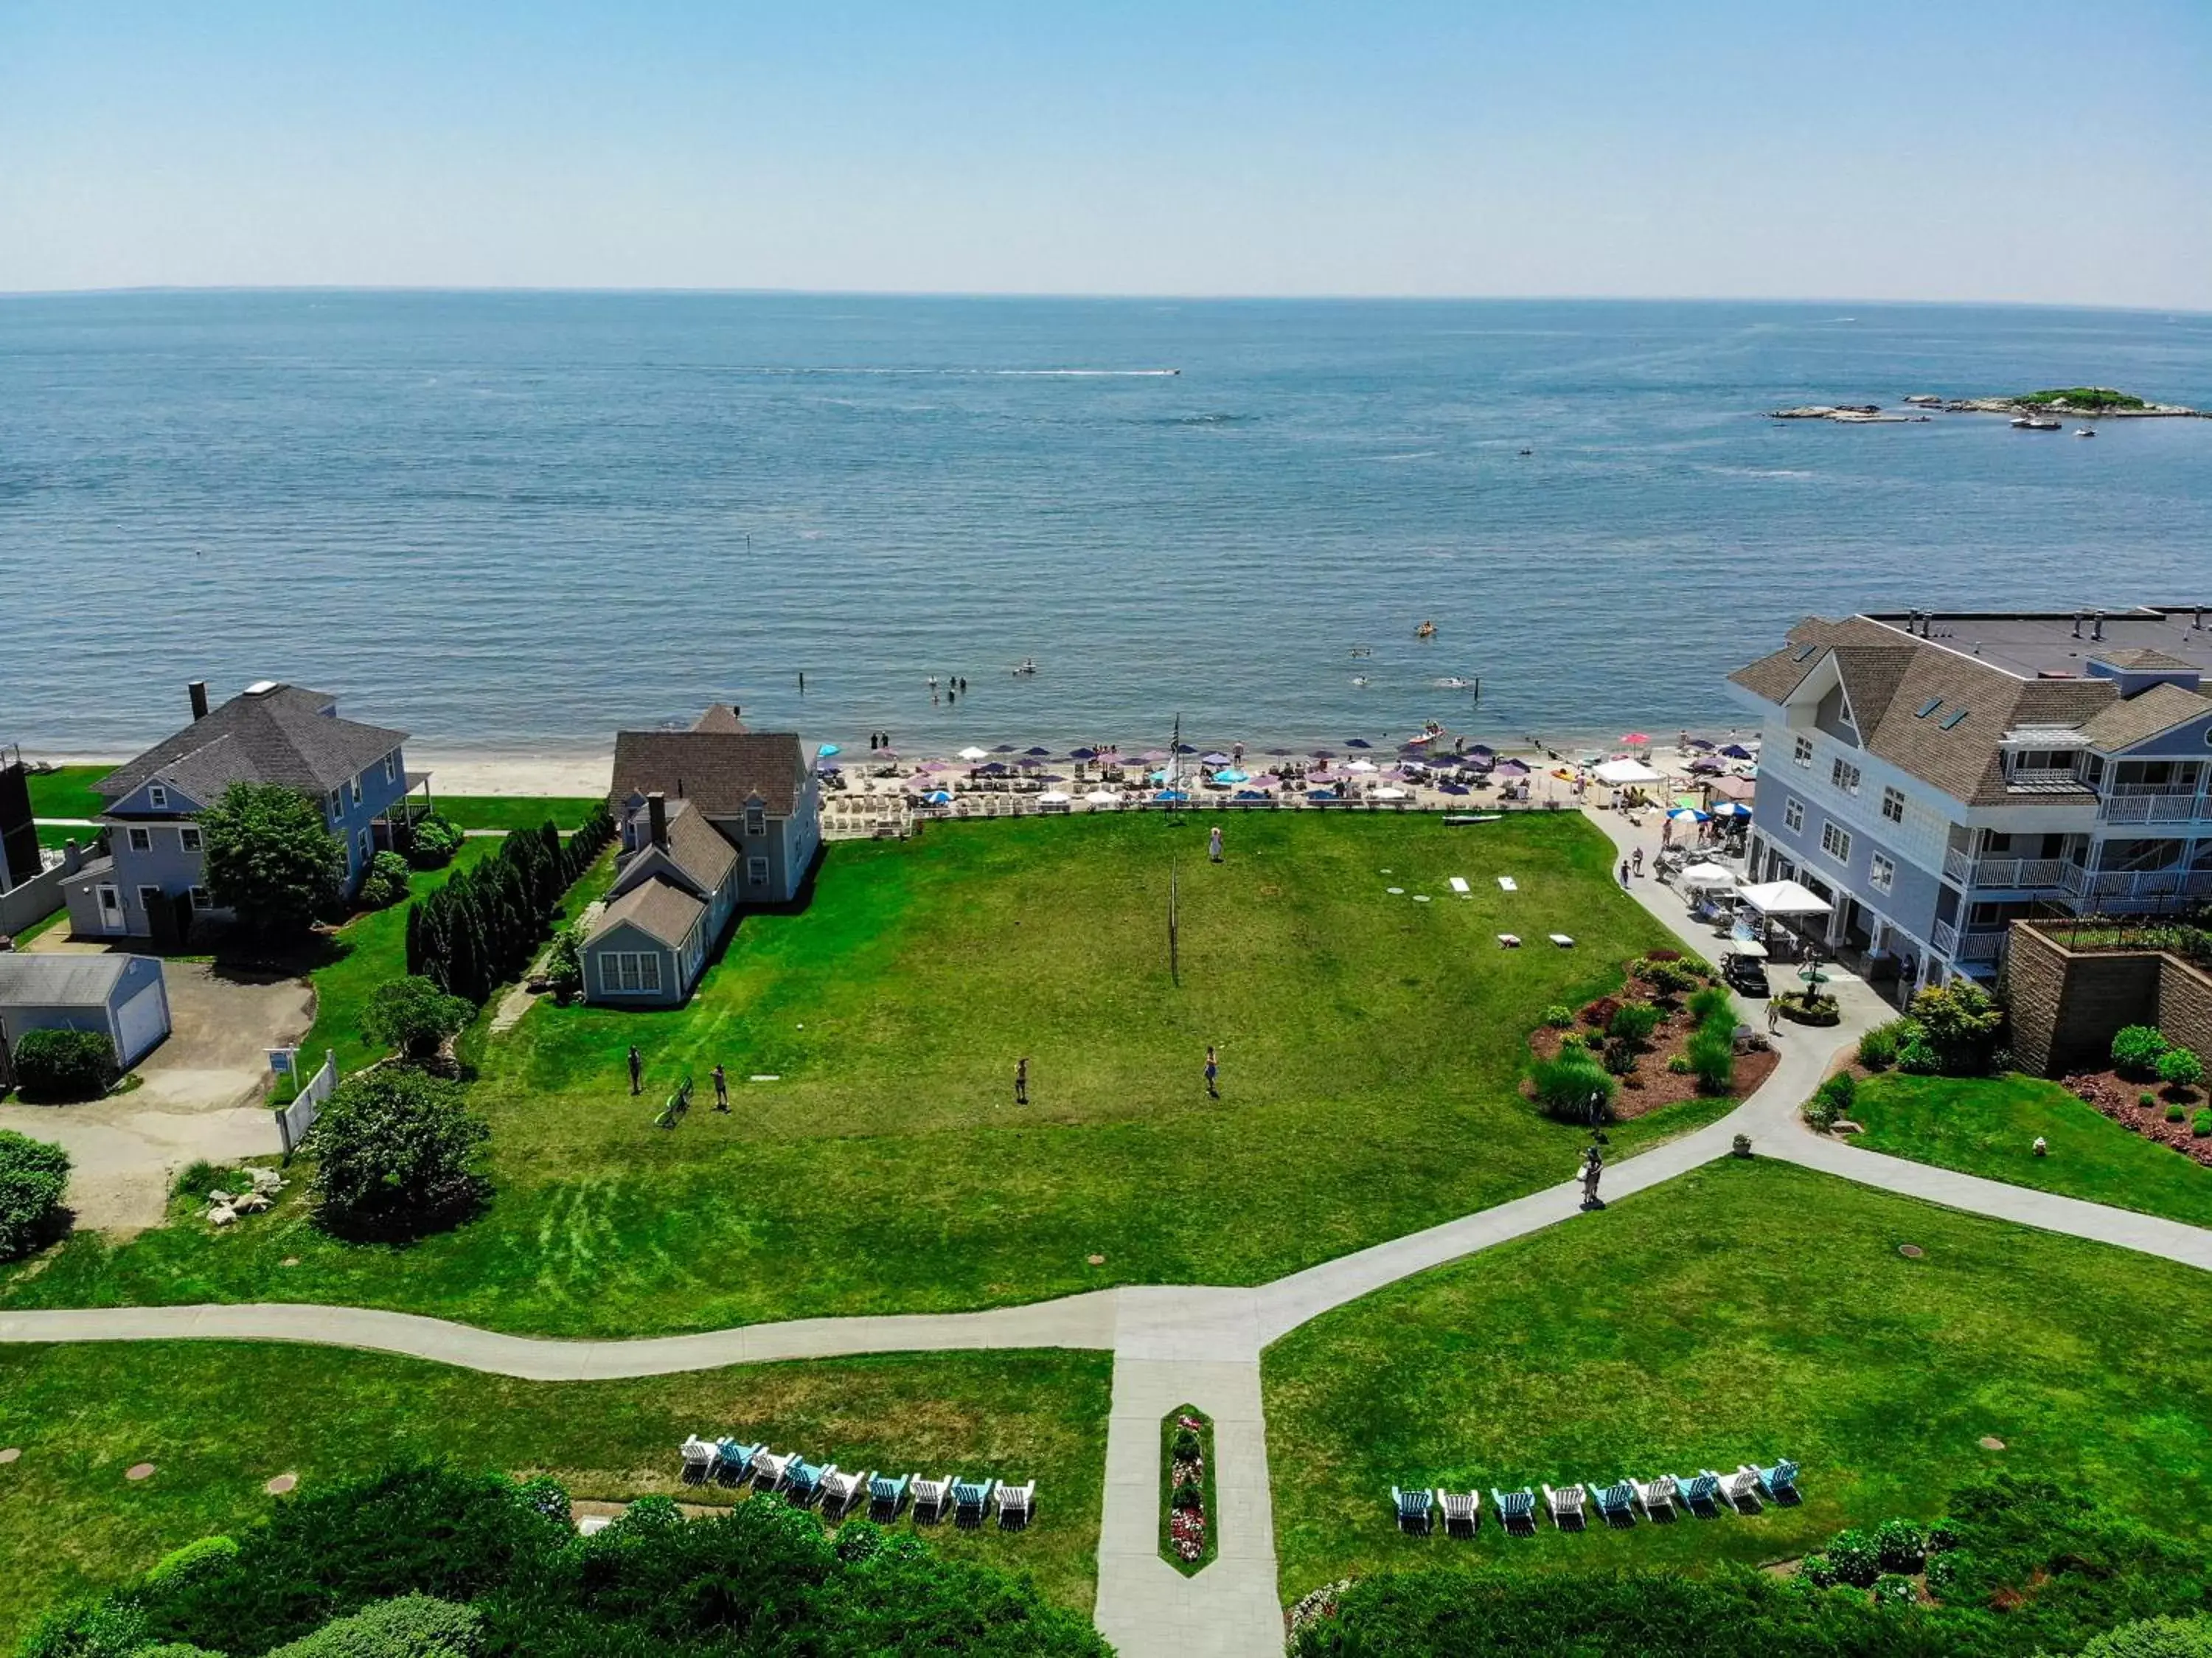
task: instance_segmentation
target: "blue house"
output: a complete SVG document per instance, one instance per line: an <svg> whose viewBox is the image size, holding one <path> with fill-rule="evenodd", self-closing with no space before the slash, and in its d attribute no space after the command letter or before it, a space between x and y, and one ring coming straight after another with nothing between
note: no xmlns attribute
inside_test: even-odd
<svg viewBox="0 0 2212 1658"><path fill-rule="evenodd" d="M319 802L329 831L345 848L344 890L356 891L374 852L388 843L387 821L414 787L427 789L428 775L409 777L401 753L406 733L340 718L333 696L300 686L260 680L223 704L210 710L204 681L189 686L192 722L95 784L106 804L100 820L110 838L109 855L86 863L64 888L73 932L81 936L141 937L173 944L198 920L228 921L230 912L216 907L206 888L199 814L234 783L276 783L297 789Z"/></svg>

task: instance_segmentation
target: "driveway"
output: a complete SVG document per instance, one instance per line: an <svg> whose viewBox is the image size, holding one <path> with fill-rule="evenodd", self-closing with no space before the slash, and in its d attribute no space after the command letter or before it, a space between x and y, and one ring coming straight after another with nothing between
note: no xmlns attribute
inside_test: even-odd
<svg viewBox="0 0 2212 1658"><path fill-rule="evenodd" d="M68 1198L80 1228L128 1234L161 1223L171 1181L191 1162L276 1154L282 1148L271 1114L258 1103L267 1078L266 1049L295 1042L313 1021L313 994L299 978L267 980L217 972L206 963L169 961L163 965L173 1026L171 1036L135 1068L142 1084L126 1094L97 1102L61 1106L0 1105L0 1126L63 1145L74 1161Z"/></svg>

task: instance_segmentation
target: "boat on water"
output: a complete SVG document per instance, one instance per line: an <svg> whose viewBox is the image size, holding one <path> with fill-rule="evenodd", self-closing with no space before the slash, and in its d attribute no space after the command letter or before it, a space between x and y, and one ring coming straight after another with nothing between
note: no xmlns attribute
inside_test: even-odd
<svg viewBox="0 0 2212 1658"><path fill-rule="evenodd" d="M2008 423L2013 429L2042 431L2061 430L2063 423L2053 418L2021 415L2014 418Z"/></svg>
<svg viewBox="0 0 2212 1658"><path fill-rule="evenodd" d="M1415 637L1419 638L1430 638L1435 636L1437 629L1434 620L1424 619L1415 630Z"/></svg>
<svg viewBox="0 0 2212 1658"><path fill-rule="evenodd" d="M1473 682L1464 678L1451 676L1438 679L1435 683L1439 688L1452 689L1468 689Z"/></svg>
<svg viewBox="0 0 2212 1658"><path fill-rule="evenodd" d="M2093 438L2097 435L2094 429L2085 427L2075 429L2073 434L2076 438Z"/></svg>

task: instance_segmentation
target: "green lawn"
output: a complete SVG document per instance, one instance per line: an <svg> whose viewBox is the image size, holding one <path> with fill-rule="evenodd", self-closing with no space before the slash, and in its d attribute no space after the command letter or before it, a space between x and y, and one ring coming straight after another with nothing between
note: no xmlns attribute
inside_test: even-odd
<svg viewBox="0 0 2212 1658"><path fill-rule="evenodd" d="M550 819L564 832L578 828L592 808L603 802L595 797L433 796L435 810L465 829L537 829Z"/></svg>
<svg viewBox="0 0 2212 1658"><path fill-rule="evenodd" d="M1996 1079L1960 1079L1887 1074L1861 1082L1851 1113L1868 1131L1851 1143L1872 1149L1992 1179L2197 1224L2212 1226L2212 1169L2113 1122L2052 1082L2017 1074ZM2048 1141L2049 1155L2036 1158L2032 1145L2039 1135Z"/></svg>
<svg viewBox="0 0 2212 1658"><path fill-rule="evenodd" d="M1997 1471L2051 1478L2194 1537L2206 1531L2212 1463L2212 1277L2180 1265L1893 1198L1783 1163L1727 1159L1608 1208L1393 1287L1293 1332L1265 1356L1264 1381L1282 1595L1287 1603L1325 1581L1389 1566L1505 1561L1532 1570L1691 1568L1722 1559L1764 1564L1798 1556L1842 1526L1940 1513L1948 1490ZM1803 1464L1802 1507L1680 1524L1509 1539L1494 1525L1489 1489L1734 1468L1787 1455ZM1391 1484L1481 1488L1485 1518L1473 1542L1401 1536L1389 1509Z"/></svg>
<svg viewBox="0 0 2212 1658"><path fill-rule="evenodd" d="M273 1506L263 1484L279 1472L296 1472L303 1487L415 1455L441 1455L524 1476L550 1471L578 1498L624 1499L656 1491L704 1502L732 1500L730 1493L682 1487L677 1448L688 1434L738 1433L854 1468L1037 1478L1038 1521L1025 1532L962 1531L949 1523L917 1528L942 1551L1030 1573L1048 1596L1087 1613L1093 1600L1111 1360L1106 1354L1025 1351L884 1356L750 1367L614 1383L528 1383L391 1356L292 1345L180 1342L0 1348L0 1445L21 1448L21 1460L0 1467L0 1650L11 1651L24 1624L53 1601L117 1582L192 1539L240 1526ZM123 1471L143 1460L157 1468L144 1483L125 1482Z"/></svg>
<svg viewBox="0 0 2212 1658"><path fill-rule="evenodd" d="M51 772L30 775L27 780L33 816L37 818L96 818L105 808L106 803L91 785L117 769L113 765L63 765Z"/></svg>
<svg viewBox="0 0 2212 1658"><path fill-rule="evenodd" d="M1580 1131L1545 1121L1517 1094L1527 1033L1544 1007L1618 987L1622 962L1665 937L1610 877L1608 843L1576 814L1530 814L1467 831L1422 818L1284 814L1229 821L1227 863L1206 863L1202 825L1138 815L933 826L921 840L835 844L805 911L747 918L688 1010L642 1014L539 1004L509 1036L470 1045L482 1070L470 1097L490 1121L495 1199L483 1219L399 1253L324 1240L289 1208L216 1238L196 1228L149 1233L118 1252L82 1239L0 1296L21 1306L274 1297L404 1308L513 1330L568 1335L648 1333L820 1314L948 1309L1026 1301L1119 1283L1252 1283L1488 1205L1561 1178L1580 1149ZM722 1060L735 1081L730 1115L701 1106L673 1132L650 1125L665 1091ZM1623 1151L1723 1110L1703 1100L1615 1130ZM1181 983L1168 973L1165 902L1171 861L1180 869ZM1570 931L1579 948L1500 949L1493 935L1508 928L1533 941ZM648 1064L647 1099L629 1098L622 1056L635 1041ZM1207 1042L1221 1049L1222 1100L1206 1100L1200 1071ZM1014 1060L1031 1056L1031 1106L1012 1104Z"/></svg>

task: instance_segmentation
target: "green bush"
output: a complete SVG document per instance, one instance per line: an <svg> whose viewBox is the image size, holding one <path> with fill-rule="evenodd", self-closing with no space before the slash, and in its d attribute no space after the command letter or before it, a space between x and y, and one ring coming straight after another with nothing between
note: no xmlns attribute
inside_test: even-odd
<svg viewBox="0 0 2212 1658"><path fill-rule="evenodd" d="M1897 1069L1905 1074L1917 1076L1938 1075L1942 1070L1941 1056L1917 1029L1911 1033L1899 1048L1896 1060Z"/></svg>
<svg viewBox="0 0 2212 1658"><path fill-rule="evenodd" d="M1695 972L1678 961L1659 960L1655 956L1635 964L1632 970L1635 976L1662 997L1680 997L1698 990L1701 980Z"/></svg>
<svg viewBox="0 0 2212 1658"><path fill-rule="evenodd" d="M364 909L375 910L390 907L408 895L410 870L407 860L394 851L380 851L374 855L357 894L357 901Z"/></svg>
<svg viewBox="0 0 2212 1658"><path fill-rule="evenodd" d="M1194 1482L1184 1481L1175 1487L1171 1497L1171 1506L1180 1510L1194 1511L1202 1508L1203 1500L1201 1488Z"/></svg>
<svg viewBox="0 0 2212 1658"><path fill-rule="evenodd" d="M1189 1461L1196 1460L1201 1455L1202 1447L1199 1434L1188 1429L1181 1429L1174 1436L1171 1445L1171 1456L1178 1461Z"/></svg>
<svg viewBox="0 0 2212 1658"><path fill-rule="evenodd" d="M1691 1015L1701 1023L1726 1014L1733 1021L1734 1008L1729 991L1719 986L1709 986L1691 996L1686 1005Z"/></svg>
<svg viewBox="0 0 2212 1658"><path fill-rule="evenodd" d="M864 1561L882 1550L887 1539L885 1531L873 1521L865 1519L854 1519L840 1526L836 1534L835 1546L836 1557L842 1562L854 1564Z"/></svg>
<svg viewBox="0 0 2212 1658"><path fill-rule="evenodd" d="M1638 1051L1638 1045L1625 1039L1616 1038L1607 1039L1603 1045L1601 1058L1605 1070L1616 1076L1626 1076L1634 1071Z"/></svg>
<svg viewBox="0 0 2212 1658"><path fill-rule="evenodd" d="M2169 1047L2164 1034L2155 1027L2138 1024L2122 1027L2115 1034L2111 1047L2111 1058L2116 1070L2131 1076L2146 1077L2156 1075L2160 1058Z"/></svg>
<svg viewBox="0 0 2212 1658"><path fill-rule="evenodd" d="M1585 1053L1564 1053L1557 1059L1538 1062L1531 1067L1530 1077L1536 1100L1546 1113L1558 1120L1577 1124L1589 1122L1592 1095L1599 1096L1599 1117L1602 1119L1608 1117L1616 1087L1614 1079Z"/></svg>
<svg viewBox="0 0 2212 1658"><path fill-rule="evenodd" d="M1947 1517L1934 1521L1927 1529L1924 1539L1925 1552L1930 1556L1940 1555L1957 1549L1960 1545L1960 1534L1957 1522Z"/></svg>
<svg viewBox="0 0 2212 1658"><path fill-rule="evenodd" d="M2187 1119L2189 1113L2186 1106L2179 1101L2172 1101L2166 1105L2164 1111L2164 1119L2169 1123L2179 1123ZM2146 1094L2137 1102L2147 1108L2155 1106L2155 1097Z"/></svg>
<svg viewBox="0 0 2212 1658"><path fill-rule="evenodd" d="M471 1168L473 1156L489 1132L482 1121L465 1110L460 1086L404 1065L387 1065L343 1081L336 1089L308 1135L307 1147L318 1162L311 1182L317 1224L342 1235L404 1236L464 1216L482 1196L482 1183Z"/></svg>
<svg viewBox="0 0 2212 1658"><path fill-rule="evenodd" d="M1895 1574L1884 1574L1877 1578L1872 1588L1875 1603L1881 1605L1911 1605L1918 1599L1917 1588L1910 1576Z"/></svg>
<svg viewBox="0 0 2212 1658"><path fill-rule="evenodd" d="M1802 1117L1807 1125L1817 1132L1827 1132L1838 1117L1832 1102L1817 1092L1805 1102L1802 1111Z"/></svg>
<svg viewBox="0 0 2212 1658"><path fill-rule="evenodd" d="M1856 1103L1856 1085L1855 1076L1848 1071L1838 1073L1825 1080L1816 1090L1816 1096L1826 1101L1837 1116L1848 1116Z"/></svg>
<svg viewBox="0 0 2212 1658"><path fill-rule="evenodd" d="M18 1658L137 1658L149 1645L146 1614L134 1600L124 1595L77 1602L43 1616L18 1649Z"/></svg>
<svg viewBox="0 0 2212 1658"><path fill-rule="evenodd" d="M147 1571L144 1581L149 1586L184 1582L219 1570L239 1552L239 1544L228 1535L208 1535L168 1553Z"/></svg>
<svg viewBox="0 0 2212 1658"><path fill-rule="evenodd" d="M1702 1027L1690 1036L1684 1053L1703 1090L1710 1094L1725 1094L1733 1086L1735 1056L1733 1035L1723 1035L1712 1029Z"/></svg>
<svg viewBox="0 0 2212 1658"><path fill-rule="evenodd" d="M1571 1009L1564 1004L1550 1004L1542 1011L1541 1022L1547 1027L1561 1029L1571 1027L1575 1023L1575 1015Z"/></svg>
<svg viewBox="0 0 2212 1658"><path fill-rule="evenodd" d="M1872 1536L1881 1568L1885 1572L1907 1574L1917 1572L1925 1562L1925 1537L1918 1527L1905 1519L1890 1519L1876 1527Z"/></svg>
<svg viewBox="0 0 2212 1658"><path fill-rule="evenodd" d="M1833 1587L1838 1581L1833 1565L1825 1552L1816 1551L1804 1557L1800 1564L1799 1576L1814 1588L1824 1589Z"/></svg>
<svg viewBox="0 0 2212 1658"><path fill-rule="evenodd" d="M71 1161L63 1148L7 1130L0 1130L0 1261L15 1258L43 1242L58 1222Z"/></svg>
<svg viewBox="0 0 2212 1658"><path fill-rule="evenodd" d="M1858 1588L1870 1588L1881 1572L1880 1552L1872 1535L1852 1527L1837 1533L1827 1545L1826 1553L1839 1582Z"/></svg>
<svg viewBox="0 0 2212 1658"><path fill-rule="evenodd" d="M444 994L427 978L410 975L380 983L372 992L360 1019L361 1033L366 1042L394 1047L405 1056L417 1059L434 1057L446 1040L459 1034L474 1015L475 1008L465 999Z"/></svg>
<svg viewBox="0 0 2212 1658"><path fill-rule="evenodd" d="M1613 1039L1636 1045L1647 1041L1656 1029L1662 1017L1660 1009L1650 1003L1625 1002L1615 1010L1607 1027L1607 1033Z"/></svg>
<svg viewBox="0 0 2212 1658"><path fill-rule="evenodd" d="M2159 1058L2157 1067L2160 1079L2169 1087L2185 1089L2193 1088L2203 1081L2205 1072L2203 1064L2192 1051L2185 1047L2176 1045L2168 1048Z"/></svg>
<svg viewBox="0 0 2212 1658"><path fill-rule="evenodd" d="M2081 1649L2078 1658L2212 1658L2212 1617L2202 1613L2191 1617L2160 1617L2130 1621L2095 1637Z"/></svg>
<svg viewBox="0 0 2212 1658"><path fill-rule="evenodd" d="M1688 1075L1693 1069L1686 1055L1678 1054L1668 1058L1667 1068L1669 1073L1676 1075Z"/></svg>
<svg viewBox="0 0 2212 1658"><path fill-rule="evenodd" d="M1559 1040L1559 1054L1563 1058L1570 1054L1588 1053L1590 1050L1590 1039L1583 1033L1577 1031L1568 1031L1562 1033Z"/></svg>
<svg viewBox="0 0 2212 1658"><path fill-rule="evenodd" d="M231 783L215 805L199 814L206 885L216 906L232 910L245 930L268 938L291 938L304 933L316 918L334 907L348 864L345 847L327 828L319 799L280 783Z"/></svg>
<svg viewBox="0 0 2212 1658"><path fill-rule="evenodd" d="M2193 1137L2205 1137L2212 1135L2212 1108L2199 1108L2191 1122L2191 1133Z"/></svg>
<svg viewBox="0 0 2212 1658"><path fill-rule="evenodd" d="M409 1594L373 1603L350 1616L333 1621L309 1636L273 1649L267 1658L475 1658L483 1643L483 1618L473 1608L426 1595Z"/></svg>
<svg viewBox="0 0 2212 1658"><path fill-rule="evenodd" d="M1952 1076L1987 1075L2006 1024L2003 1006L1970 980L1960 979L1921 991L1911 1001L1911 1016L1927 1045L1934 1050L1941 1073Z"/></svg>
<svg viewBox="0 0 2212 1658"><path fill-rule="evenodd" d="M1873 1027L1861 1035L1856 1050L1856 1058L1859 1064L1870 1071L1878 1072L1887 1070L1897 1062L1900 1049L1916 1028L1908 1018L1897 1018Z"/></svg>
<svg viewBox="0 0 2212 1658"><path fill-rule="evenodd" d="M465 842L462 828L434 811L416 820L406 838L405 854L413 868L424 870L440 868L450 862Z"/></svg>
<svg viewBox="0 0 2212 1658"><path fill-rule="evenodd" d="M549 989L564 1003L580 993L583 988L582 949L586 936L581 923L564 927L556 934L547 960L546 975Z"/></svg>
<svg viewBox="0 0 2212 1658"><path fill-rule="evenodd" d="M1971 1564L1969 1558L1961 1553L1954 1551L1932 1555L1926 1564L1924 1580L1929 1592L1938 1598L1946 1598L1955 1587L1960 1576Z"/></svg>
<svg viewBox="0 0 2212 1658"><path fill-rule="evenodd" d="M118 1071L114 1045L106 1033L64 1029L33 1029L22 1033L13 1048L13 1064L24 1098L46 1104L99 1100L115 1082Z"/></svg>

